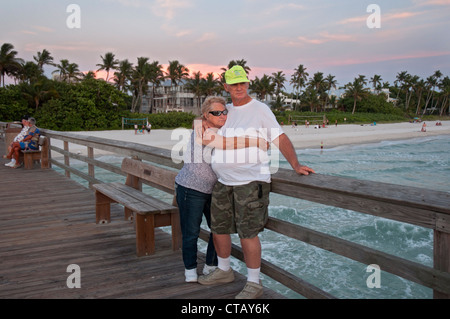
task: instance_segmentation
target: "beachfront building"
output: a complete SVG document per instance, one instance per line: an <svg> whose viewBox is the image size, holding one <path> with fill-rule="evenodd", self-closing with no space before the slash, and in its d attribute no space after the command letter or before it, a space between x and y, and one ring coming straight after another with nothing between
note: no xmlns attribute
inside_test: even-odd
<svg viewBox="0 0 450 319"><path fill-rule="evenodd" d="M396 104L397 100L396 98L391 98L390 96L390 92L388 88L384 88L380 90L377 91L380 93L382 93L386 95L386 101L390 103Z"/></svg>
<svg viewBox="0 0 450 319"><path fill-rule="evenodd" d="M207 96L198 96L188 88L186 80L181 81L181 83L176 86L172 86L170 80L167 80L158 86L149 85L149 89L143 96L141 111L141 113L157 113L180 112L185 112L197 115L201 115L201 106L206 97ZM229 94L224 91L222 91L223 97L228 98ZM253 98L256 98L256 94L250 93ZM269 101L264 101L267 105Z"/></svg>
<svg viewBox="0 0 450 319"><path fill-rule="evenodd" d="M184 81L180 84L176 86L172 85L170 80L167 80L158 86L154 86L150 85L148 91L144 94L142 104L141 113L156 113L179 112L185 112L200 115L201 102L204 97L199 99L194 93L186 88L186 82Z"/></svg>

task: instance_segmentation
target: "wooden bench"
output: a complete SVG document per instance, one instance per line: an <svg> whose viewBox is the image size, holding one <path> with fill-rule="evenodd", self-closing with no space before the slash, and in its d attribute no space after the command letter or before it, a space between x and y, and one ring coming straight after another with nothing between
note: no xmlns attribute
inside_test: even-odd
<svg viewBox="0 0 450 319"><path fill-rule="evenodd" d="M94 184L96 203L96 224L110 223L110 203L118 203L124 206L125 220L133 219L135 224L136 236L136 252L137 256L142 256L154 254L155 250L155 242L154 227L171 226L172 230L172 250L178 250L181 246L181 231L179 221L179 214L174 196L172 204L167 203L142 192L142 179L154 187L174 194L174 183L177 172L158 167L133 159L125 158L122 163L121 170L127 174L126 184L117 182L102 184Z"/></svg>
<svg viewBox="0 0 450 319"><path fill-rule="evenodd" d="M43 169L49 168L49 141L47 137L41 135L38 142L39 146L39 150L21 150L21 155L23 155L23 161L25 169L32 169L33 167L34 161L40 161L42 170ZM22 161L22 159L19 160Z"/></svg>

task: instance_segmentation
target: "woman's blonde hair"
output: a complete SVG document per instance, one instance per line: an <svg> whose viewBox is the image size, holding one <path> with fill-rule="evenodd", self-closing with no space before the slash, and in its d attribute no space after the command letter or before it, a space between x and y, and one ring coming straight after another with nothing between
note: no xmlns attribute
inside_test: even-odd
<svg viewBox="0 0 450 319"><path fill-rule="evenodd" d="M226 102L225 98L218 96L210 96L206 98L202 105L201 112L203 117L204 114L209 112L212 108L212 105L215 103L219 103L223 105L224 106L226 106Z"/></svg>

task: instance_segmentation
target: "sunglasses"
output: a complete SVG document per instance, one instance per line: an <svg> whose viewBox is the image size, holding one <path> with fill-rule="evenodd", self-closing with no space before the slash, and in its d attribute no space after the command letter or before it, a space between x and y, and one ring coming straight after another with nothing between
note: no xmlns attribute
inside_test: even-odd
<svg viewBox="0 0 450 319"><path fill-rule="evenodd" d="M228 110L224 109L226 110L220 111L211 111L208 113L212 114L212 115L217 117L223 114L223 115L227 115L228 114Z"/></svg>

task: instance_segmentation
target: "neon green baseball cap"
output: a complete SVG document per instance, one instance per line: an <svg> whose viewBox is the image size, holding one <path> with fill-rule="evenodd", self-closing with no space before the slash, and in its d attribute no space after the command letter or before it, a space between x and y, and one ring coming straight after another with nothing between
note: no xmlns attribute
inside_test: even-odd
<svg viewBox="0 0 450 319"><path fill-rule="evenodd" d="M247 77L247 75L243 67L239 65L236 65L231 68L225 72L225 76L226 84L233 84L246 82L250 82Z"/></svg>

